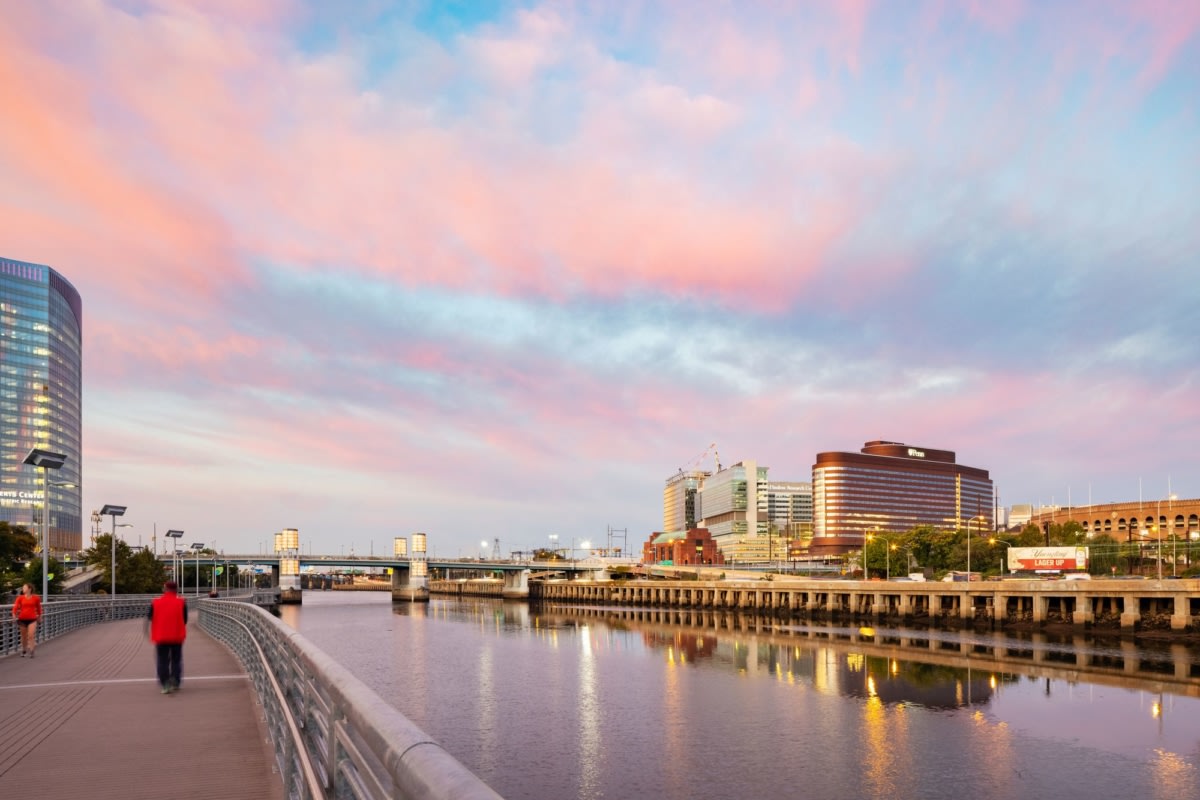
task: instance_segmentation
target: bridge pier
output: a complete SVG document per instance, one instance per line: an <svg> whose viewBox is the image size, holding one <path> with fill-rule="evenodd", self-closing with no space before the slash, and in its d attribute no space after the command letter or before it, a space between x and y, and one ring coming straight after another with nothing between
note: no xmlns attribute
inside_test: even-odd
<svg viewBox="0 0 1200 800"><path fill-rule="evenodd" d="M1172 614L1170 619L1171 629L1174 631L1179 631L1186 630L1191 622L1190 607L1190 601L1188 595L1184 593L1180 593L1173 596L1173 601Z"/></svg>
<svg viewBox="0 0 1200 800"><path fill-rule="evenodd" d="M409 568L393 568L391 593L393 601L428 602L430 598L426 574L414 575L410 564ZM419 563L424 567L424 562L413 562Z"/></svg>
<svg viewBox="0 0 1200 800"><path fill-rule="evenodd" d="M279 604L302 604L302 593L299 575L282 576L280 564L273 564L271 568L271 586L278 590L277 596Z"/></svg>
<svg viewBox="0 0 1200 800"><path fill-rule="evenodd" d="M529 596L529 581L530 570L527 569L515 572L504 572L504 586L502 592L502 597L506 599L527 599Z"/></svg>
<svg viewBox="0 0 1200 800"><path fill-rule="evenodd" d="M1123 610L1120 616L1120 625L1122 629L1133 629L1141 622L1141 617L1138 597L1134 595L1125 595L1123 598Z"/></svg>

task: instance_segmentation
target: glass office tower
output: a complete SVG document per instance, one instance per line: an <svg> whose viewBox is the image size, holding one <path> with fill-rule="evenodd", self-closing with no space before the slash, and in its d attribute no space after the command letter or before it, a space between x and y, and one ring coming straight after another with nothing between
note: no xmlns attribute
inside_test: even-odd
<svg viewBox="0 0 1200 800"><path fill-rule="evenodd" d="M82 344L80 295L66 279L49 267L0 257L0 488L0 519L26 527L40 536L44 501L41 470L22 462L34 447L68 456L60 470L48 470L48 530L51 553L77 552L82 548L81 453Z"/></svg>

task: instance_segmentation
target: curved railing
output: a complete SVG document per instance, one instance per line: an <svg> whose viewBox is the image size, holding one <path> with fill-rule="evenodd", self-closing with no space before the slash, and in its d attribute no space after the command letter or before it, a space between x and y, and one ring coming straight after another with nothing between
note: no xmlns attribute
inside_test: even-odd
<svg viewBox="0 0 1200 800"><path fill-rule="evenodd" d="M321 650L261 608L254 606L249 593L242 600L188 598L203 630L229 647L246 669L262 705L287 797L297 800L325 800L329 798L439 800L499 800L500 796L412 723ZM45 604L38 632L39 643L96 623L143 618L155 595L123 595L116 598L52 599ZM17 653L20 635L9 605L0 605L0 655Z"/></svg>
<svg viewBox="0 0 1200 800"><path fill-rule="evenodd" d="M91 598L80 600L52 599L44 604L42 620L38 623L37 640L41 642L96 623L145 617L150 603L156 595L122 595L115 598ZM4 604L0 609L0 655L16 653L20 646L18 626L11 616L11 604Z"/></svg>
<svg viewBox="0 0 1200 800"><path fill-rule="evenodd" d="M299 634L263 610L250 604L223 600L201 600L196 603L201 628L231 648L249 674L265 710L268 727L288 798L352 798L356 800L382 800L389 798L436 800L498 800L500 796L434 741L347 670Z"/></svg>

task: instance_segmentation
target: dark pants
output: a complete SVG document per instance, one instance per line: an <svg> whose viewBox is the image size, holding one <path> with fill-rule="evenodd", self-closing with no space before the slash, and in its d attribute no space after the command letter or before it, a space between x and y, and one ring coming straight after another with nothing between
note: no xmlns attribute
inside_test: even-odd
<svg viewBox="0 0 1200 800"><path fill-rule="evenodd" d="M170 644L161 644L156 644L156 654L157 676L160 683L163 687L179 687L182 680L182 643Z"/></svg>

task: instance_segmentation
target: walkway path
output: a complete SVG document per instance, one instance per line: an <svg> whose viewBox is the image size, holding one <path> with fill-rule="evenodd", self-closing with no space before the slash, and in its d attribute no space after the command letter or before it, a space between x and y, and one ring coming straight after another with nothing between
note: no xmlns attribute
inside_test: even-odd
<svg viewBox="0 0 1200 800"><path fill-rule="evenodd" d="M164 798L254 798L281 800L283 792L252 685L234 655L192 623L184 649L184 678L180 692L163 695L155 678L154 651L139 620L93 625L38 645L36 658L0 657L0 798L29 798L33 800L160 800Z"/></svg>

